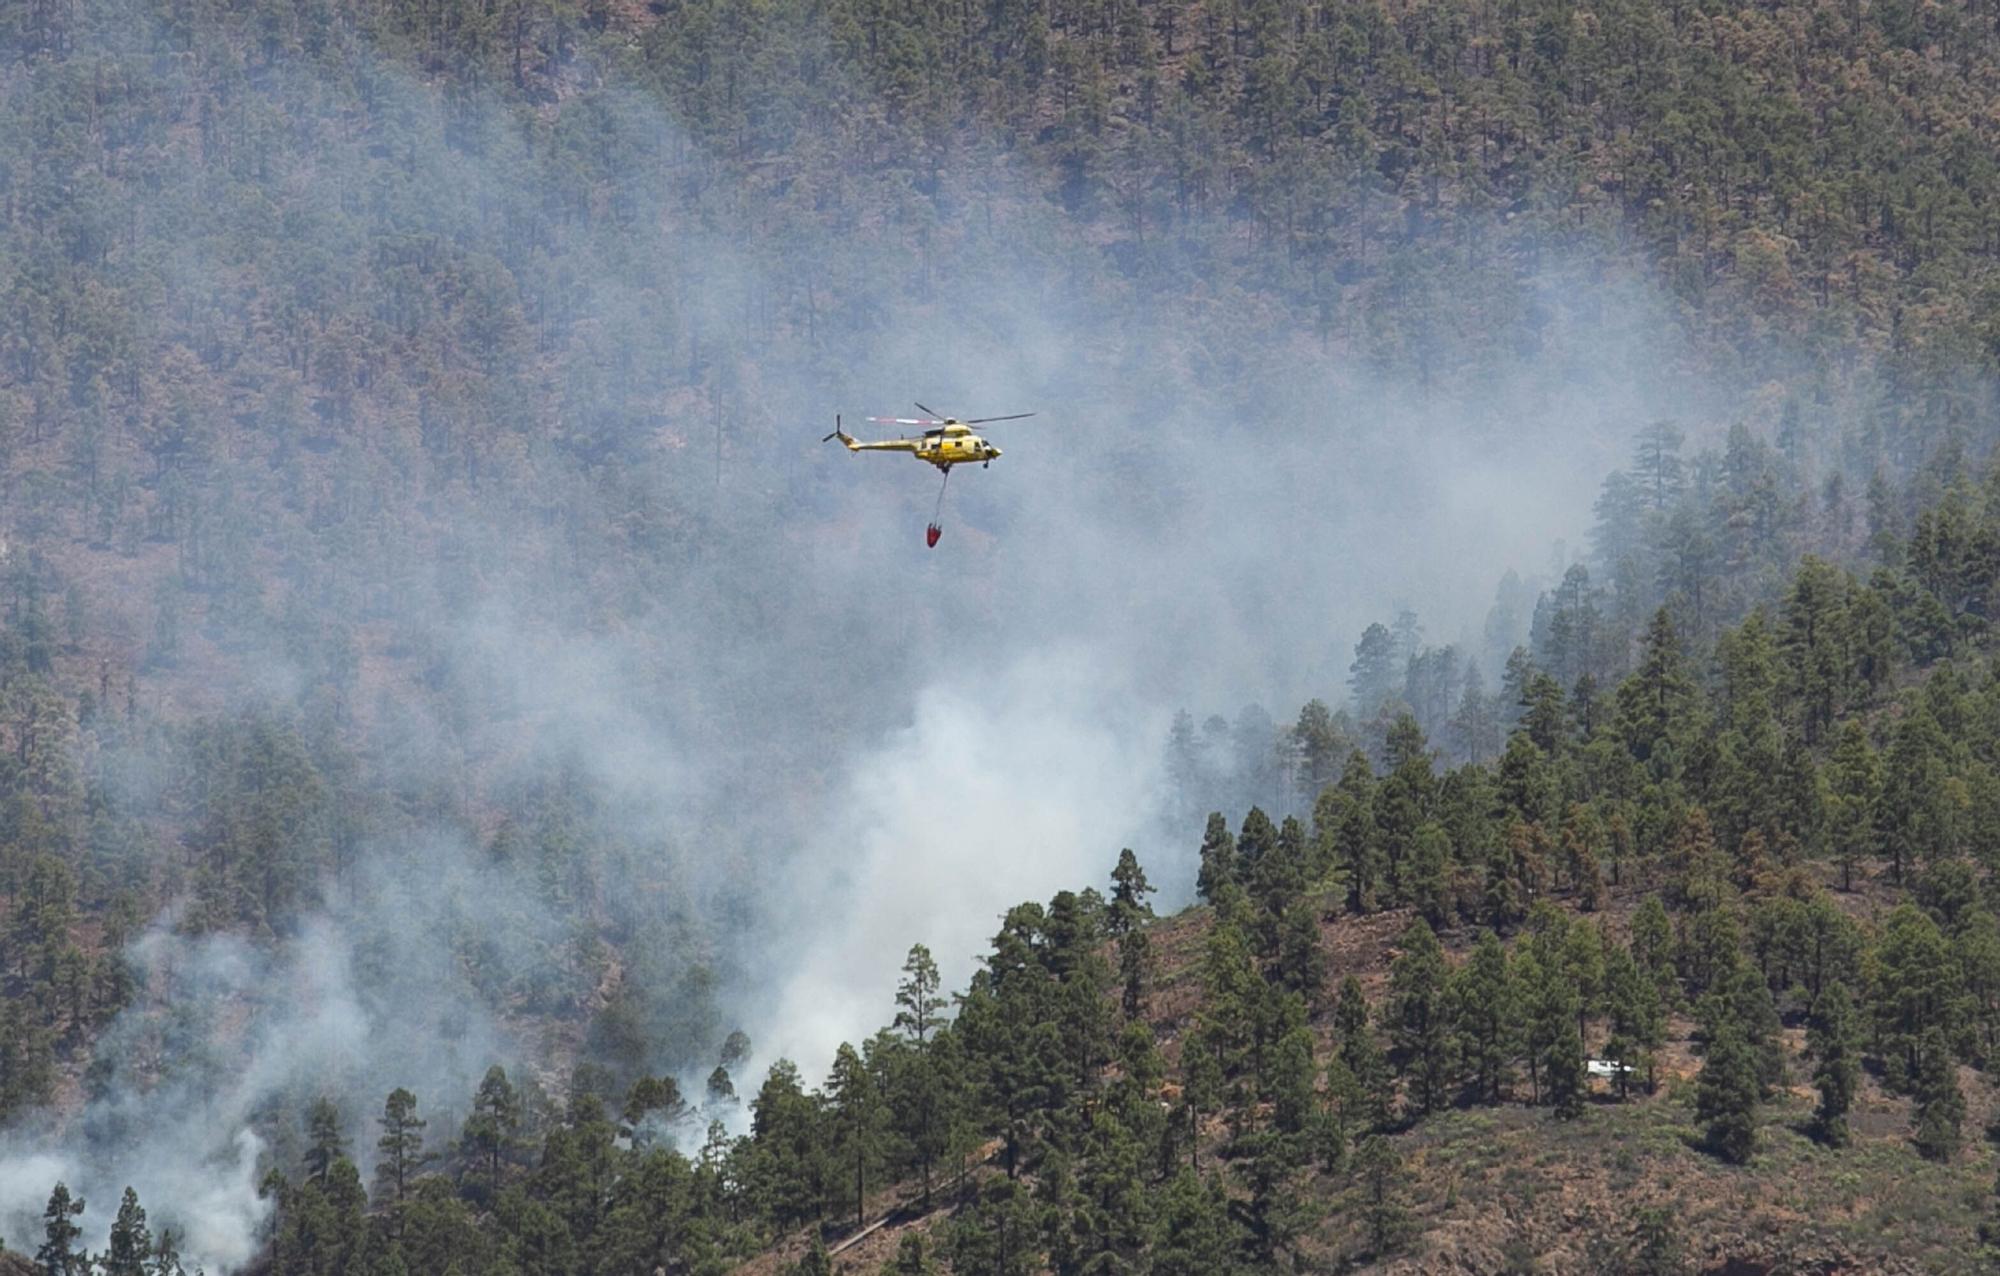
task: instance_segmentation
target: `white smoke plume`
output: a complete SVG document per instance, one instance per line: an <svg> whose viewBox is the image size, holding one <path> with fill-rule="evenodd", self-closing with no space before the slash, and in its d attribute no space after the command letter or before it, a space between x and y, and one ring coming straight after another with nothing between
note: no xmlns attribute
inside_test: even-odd
<svg viewBox="0 0 2000 1276"><path fill-rule="evenodd" d="M684 329L728 333L786 280L746 232L673 225L632 259L581 255L573 290L599 386L568 385L559 439L496 423L479 436L495 450L589 446L589 408L653 421L598 485L490 494L461 483L414 495L409 474L295 468L310 499L426 510L442 549L411 559L378 527L310 547L368 581L363 599L301 555L329 628L365 613L411 637L413 674L351 710L407 808L296 933L260 940L182 934L170 912L132 947L143 990L95 1049L108 1062L63 1104L0 1136L0 1229L27 1237L58 1177L90 1200L87 1230L101 1236L126 1183L212 1272L237 1270L256 1252L265 1170L295 1171L305 1104L332 1095L366 1171L382 1096L408 1086L441 1145L489 1063L522 1068L576 1057L577 1040L516 1039L537 1016L495 1009L534 996L544 971L592 969L577 917L548 899L536 863L494 863L478 793L569 786L619 850L606 880L563 884L633 933L703 933L726 1020L687 1033L749 1028L761 1062L786 1054L817 1077L837 1046L886 1023L902 954L923 941L959 984L1011 904L1095 884L1131 845L1171 903L1189 898L1195 829L1161 829L1161 749L1173 710L1260 703L1282 722L1310 695L1337 701L1351 645L1365 624L1413 606L1439 642L1476 630L1507 567L1533 572L1585 526L1594 486L1644 420L1712 416L1724 392L1692 389L1651 290L1549 268L1523 285L1545 313L1532 344L1420 390L1325 344L1294 319L1119 301L1038 233L1032 186L1001 161L969 155L947 168L932 256L945 297L915 302L914 265L867 329L753 343L727 403L653 393L690 338L662 339L632 274L685 301ZM457 101L390 67L374 67L373 89L406 114L410 218L431 232L472 238L527 167L501 107ZM952 479L937 550L921 544L938 480L906 458L854 457L817 443L835 413L902 412L917 398L958 414L1039 412L995 434L1007 455ZM634 92L593 99L594 123L641 157L626 197L655 223L677 130ZM336 260L345 243L310 217L347 195L348 161L330 142L259 196L300 211L305 240L285 249ZM305 659L249 633L206 693L222 705L305 695ZM856 276L875 261L858 232L807 243L796 257ZM684 545L673 572L618 574L613 551L634 543ZM174 255L185 295L221 290L227 266L188 248ZM311 126L314 69L303 65L269 95ZM694 1070L714 1041L656 1042L657 1066ZM448 113L491 143L478 155L445 146ZM997 227L973 211L998 200L1016 210ZM406 387L408 420L442 408Z"/></svg>

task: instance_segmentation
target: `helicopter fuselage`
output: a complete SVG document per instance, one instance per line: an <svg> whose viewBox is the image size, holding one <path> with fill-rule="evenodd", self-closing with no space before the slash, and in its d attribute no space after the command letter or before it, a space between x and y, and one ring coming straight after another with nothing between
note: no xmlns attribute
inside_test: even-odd
<svg viewBox="0 0 2000 1276"><path fill-rule="evenodd" d="M958 464L988 462L1001 456L1003 451L957 422L952 422L940 429L929 431L920 436L888 440L868 441L856 440L836 430L836 435L850 451L897 451L909 453L917 459L945 471Z"/></svg>
<svg viewBox="0 0 2000 1276"><path fill-rule="evenodd" d="M954 464L989 461L1001 456L1001 450L974 434L952 435L948 434L940 437L925 437L913 454L917 459L946 470Z"/></svg>

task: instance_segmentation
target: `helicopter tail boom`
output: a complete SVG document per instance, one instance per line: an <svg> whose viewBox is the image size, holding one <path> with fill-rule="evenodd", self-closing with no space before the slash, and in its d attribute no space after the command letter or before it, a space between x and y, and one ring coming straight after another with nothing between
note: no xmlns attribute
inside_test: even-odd
<svg viewBox="0 0 2000 1276"><path fill-rule="evenodd" d="M822 442L838 439L851 451L860 451L860 446L854 438L843 431L840 415L836 415L836 430L822 437Z"/></svg>

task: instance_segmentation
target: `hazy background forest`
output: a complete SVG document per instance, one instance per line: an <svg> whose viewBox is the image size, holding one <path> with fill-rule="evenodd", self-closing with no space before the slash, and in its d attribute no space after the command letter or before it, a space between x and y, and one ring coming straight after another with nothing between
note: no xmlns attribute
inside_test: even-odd
<svg viewBox="0 0 2000 1276"><path fill-rule="evenodd" d="M1404 710L1449 764L1498 757L1537 670L1609 690L1662 605L1693 651L1791 589L1801 556L1916 573L1877 599L1915 663L1949 654L1984 595L1923 577L1987 517L1966 484L1991 444L1997 323L1994 17L1978 5L1317 4L1291 0L945 4L32 2L0 14L0 743L0 1235L22 1250L58 1178L91 1202L92 1246L127 1183L212 1271L249 1262L315 1134L299 1117L323 1097L357 1130L397 1086L422 1098L435 1146L453 1145L488 1068L504 1062L539 1120L657 1074L694 1097L721 1066L745 1094L782 1057L813 1078L890 1014L905 949L923 942L958 989L1010 904L1095 882L1130 846L1175 908L1192 900L1207 811L1310 817L1351 743L1387 770ZM917 466L822 448L832 415L903 411L914 398L960 413L1039 412L995 433L1006 459L953 483L938 549L918 544L937 487ZM1913 527L1956 493L1962 540L1905 558ZM751 1112L720 1089L698 1107L741 1135Z"/></svg>

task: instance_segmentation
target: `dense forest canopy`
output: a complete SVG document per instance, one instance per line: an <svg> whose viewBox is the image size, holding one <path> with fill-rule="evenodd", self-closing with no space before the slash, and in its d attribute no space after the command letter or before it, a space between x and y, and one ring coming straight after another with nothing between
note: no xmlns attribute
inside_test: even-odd
<svg viewBox="0 0 2000 1276"><path fill-rule="evenodd" d="M1114 0L916 4L35 0L0 13L0 1166L0 1236L47 1271L714 1272L742 1260L828 1271L820 1244L902 1191L922 1225L893 1228L896 1271L1171 1271L1499 1259L1470 1242L1482 1157L1585 1159L1573 1127L1647 1149L1586 1255L1524 1214L1516 1259L1665 1272L1696 1239L1656 1180L1726 1185L1782 1159L1803 1187L1901 1174L1951 1207L1909 1230L1863 1218L1854 1263L1972 1264L1990 1206L1974 1142L2000 998L1992 887L2000 813L1989 632L2000 549L1993 443L2000 36L1985 6ZM937 488L908 465L814 450L831 422L921 397L957 412L1031 411L996 468L953 483L938 551L915 544ZM1630 1061L1592 1089L1585 1058Z"/></svg>

